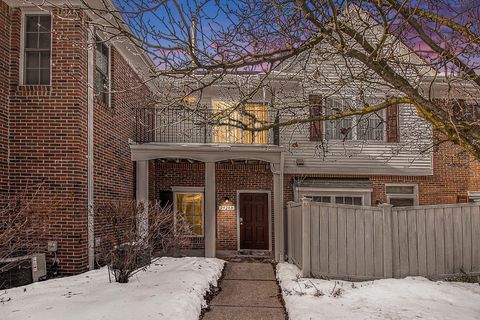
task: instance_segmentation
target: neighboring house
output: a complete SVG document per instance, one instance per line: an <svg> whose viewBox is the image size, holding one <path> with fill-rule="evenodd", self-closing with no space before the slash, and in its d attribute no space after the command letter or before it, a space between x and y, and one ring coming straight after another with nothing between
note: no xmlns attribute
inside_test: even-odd
<svg viewBox="0 0 480 320"><path fill-rule="evenodd" d="M356 119L303 124L252 134L232 126L196 126L193 115L171 107L168 111L147 107L154 96L154 89L142 84L148 76L149 61L132 52L127 42L102 42L102 33L92 33L77 18L78 13L88 20L88 12L54 9L40 11L17 1L0 2L0 191L3 198L42 181L47 191L41 197L53 197L62 204L62 211L56 213L49 240L57 241L60 271L65 274L81 272L93 267L95 234L90 206L99 201L125 199L150 200L173 204L175 210L183 212L192 226L192 248L209 257L244 249L273 251L277 260L282 260L284 253L284 212L287 202L310 196L315 201L368 205L384 202L405 206L465 201L478 195L480 166L455 147L445 143L431 152L418 153L432 140L429 126L419 119L412 108L389 108L380 118L368 117L366 126L358 125L345 142L340 141L340 129ZM265 91L232 116L248 122L248 112L266 123L299 115L272 109L272 96ZM286 95L294 95L311 104L297 112L319 113L325 103L342 105L345 100L321 99L321 88L305 86L305 77L300 77L281 90ZM219 84L203 91L201 105L218 111L241 98ZM237 75L244 80L257 81L258 74Z"/></svg>
<svg viewBox="0 0 480 320"><path fill-rule="evenodd" d="M89 19L88 11L67 10L53 7L43 4L41 9L31 5L29 1L0 1L0 197L3 201L7 196L20 193L41 183L44 187L38 199L48 199L62 207L50 219L48 240L58 241L58 248L56 254L59 260L59 271L64 274L78 273L94 267L93 253L94 233L88 228L92 215L87 206L97 201L135 199L135 168L130 156L129 139L134 137L134 114L132 108L145 107L153 96L151 89L143 84L150 66L145 58L137 54L126 42L101 40L107 38L100 32L79 21ZM53 5L70 3L70 1L50 1Z"/></svg>

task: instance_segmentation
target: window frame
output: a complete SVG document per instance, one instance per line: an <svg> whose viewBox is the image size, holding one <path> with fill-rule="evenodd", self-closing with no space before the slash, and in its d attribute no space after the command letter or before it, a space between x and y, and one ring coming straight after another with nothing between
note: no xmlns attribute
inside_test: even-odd
<svg viewBox="0 0 480 320"><path fill-rule="evenodd" d="M203 187L172 187L173 199L174 221L175 229L177 224L176 215L178 211L177 208L177 194L201 194L201 200L202 220L202 234L200 235L194 233L187 235L187 237L194 238L201 238L205 236L205 196Z"/></svg>
<svg viewBox="0 0 480 320"><path fill-rule="evenodd" d="M274 134L271 134L270 130L260 131L259 130L258 134L264 133L266 137L265 136L266 143L253 143L244 141L245 135L249 133L249 131L244 131L243 129L228 125L222 126L214 125L212 127L211 134L212 142L217 143L234 144L257 145L267 145L271 143L271 136ZM216 132L217 128L228 128L228 130L238 130L238 134L241 138L237 141L232 142L230 141L214 142L216 137ZM253 100L244 103L243 107L254 106L264 106L268 124L272 122L270 111L272 105L264 101ZM225 99L212 99L210 102L210 108L214 113L222 109L216 109L215 104L218 103L222 104L223 103L229 105L238 103L238 101ZM241 122L245 116L240 110L235 110L234 112L239 114L236 115ZM256 136L255 139L260 136ZM231 137L231 134L228 135Z"/></svg>
<svg viewBox="0 0 480 320"><path fill-rule="evenodd" d="M339 142L339 141L348 143L349 142L363 141L367 141L371 143L387 143L387 128L386 109L382 109L382 110L368 114L358 115L351 116L335 120L326 120L322 121L323 133L323 137L325 141ZM375 139L359 139L359 126L360 118L368 116L369 117L375 114L382 113L378 116L382 119L382 139L379 140ZM352 129L350 132L350 138L344 137L340 139L334 138L327 138L327 135L329 122L334 123L350 120ZM329 105L328 100L335 101L340 101L343 106L343 101L349 98L330 97L323 100L323 111L325 115L329 115L328 111L329 109ZM356 97L351 97L352 106L356 108L357 101Z"/></svg>
<svg viewBox="0 0 480 320"><path fill-rule="evenodd" d="M95 57L93 63L93 68L95 80L94 83L94 95L95 103L102 105L111 109L112 105L112 96L111 92L112 84L112 65L113 67L112 60L112 46L97 32L94 37L95 43L95 51L94 49ZM108 86L107 98L108 100L106 104L99 101L98 96L96 84L97 78L96 80L97 74L97 42L101 42L108 50L108 66L107 64L108 72L107 76Z"/></svg>
<svg viewBox="0 0 480 320"><path fill-rule="evenodd" d="M385 194L387 203L390 204L390 199L413 199L414 201L414 205L412 206L417 206L419 205L419 201L418 184L406 183L386 183L384 187ZM396 187L394 186L414 187L414 192L411 194L409 194L387 193L387 187Z"/></svg>
<svg viewBox="0 0 480 320"><path fill-rule="evenodd" d="M52 77L53 37L53 16L50 10L51 9L41 10L37 8L22 8L21 13L20 41L19 73L19 86L41 86L48 87L52 85ZM27 16L50 16L50 21L51 25L50 32L50 61L49 84L26 84L25 81L26 79L25 74L26 70L25 66L26 62L25 56L26 26L26 20Z"/></svg>
<svg viewBox="0 0 480 320"><path fill-rule="evenodd" d="M296 201L300 201L304 197L330 197L330 204L335 204L335 197L362 197L362 202L361 206L371 206L371 201L372 189L360 188L326 188L304 187L296 187L294 196Z"/></svg>

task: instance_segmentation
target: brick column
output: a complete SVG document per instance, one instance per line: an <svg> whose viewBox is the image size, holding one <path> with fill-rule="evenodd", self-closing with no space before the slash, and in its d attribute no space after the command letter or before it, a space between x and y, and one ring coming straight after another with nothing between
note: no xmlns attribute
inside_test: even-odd
<svg viewBox="0 0 480 320"><path fill-rule="evenodd" d="M204 223L205 233L204 231L205 239L205 257L215 257L216 243L215 235L216 233L216 197L215 174L215 162L207 162L205 165L205 206Z"/></svg>

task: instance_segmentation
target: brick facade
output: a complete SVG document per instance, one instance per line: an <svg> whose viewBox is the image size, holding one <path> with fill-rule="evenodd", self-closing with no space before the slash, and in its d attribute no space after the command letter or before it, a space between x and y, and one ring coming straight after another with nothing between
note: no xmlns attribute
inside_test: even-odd
<svg viewBox="0 0 480 320"><path fill-rule="evenodd" d="M10 52L10 36L11 32L10 28L11 24L11 10L6 4L0 1L0 199L5 199L8 191L8 114L9 92L10 62L9 58Z"/></svg>
<svg viewBox="0 0 480 320"><path fill-rule="evenodd" d="M444 143L434 149L433 156L433 175L424 176L345 176L332 174L330 175L308 175L312 177L339 178L368 178L372 183L373 189L371 202L373 206L377 201L383 202L387 201L385 193L385 184L390 183L405 183L418 185L419 205L452 204L465 201L467 197L468 191L480 191L480 163L456 146L450 143ZM293 192L294 175L287 175L284 181L284 202L293 201L294 197Z"/></svg>
<svg viewBox="0 0 480 320"><path fill-rule="evenodd" d="M243 164L217 163L215 175L216 185L216 202L217 208L224 203L225 198L228 198L233 205L237 206L237 191L247 191L262 190L269 191L273 195L273 177L268 164ZM162 162L156 159L155 166L155 187L157 191L157 199L159 199L161 191L171 191L172 186L197 187L205 187L205 167L204 163L194 163L182 162L178 163L170 162ZM238 242L237 215L237 211L217 211L216 226L216 246L217 250L237 250ZM199 238L194 241L193 248L203 248L204 244L203 238ZM273 202L274 196L270 205L271 210L273 210ZM270 227L273 228L273 221Z"/></svg>
<svg viewBox="0 0 480 320"><path fill-rule="evenodd" d="M87 196L87 108L88 36L84 13L74 10L52 9L52 35L51 86L25 86L20 84L20 49L22 16L20 8L10 8L0 0L0 83L0 193L10 189L9 195L15 195L29 187L43 184L39 199L53 199L56 209L50 217L48 239L59 242L57 254L60 274L71 274L86 271L88 267ZM133 200L135 196L135 169L130 157L129 138L133 138L133 132L135 124L132 108L146 106L153 95L117 50L112 45L112 102L111 107L94 104L94 200L99 203L110 200ZM52 255L47 257L51 262Z"/></svg>

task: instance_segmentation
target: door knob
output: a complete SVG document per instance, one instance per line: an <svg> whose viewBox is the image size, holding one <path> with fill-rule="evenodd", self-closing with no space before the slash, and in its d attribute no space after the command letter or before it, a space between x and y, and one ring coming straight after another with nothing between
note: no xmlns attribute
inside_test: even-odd
<svg viewBox="0 0 480 320"><path fill-rule="evenodd" d="M241 216L239 219L240 223L240 225L243 225L243 219Z"/></svg>

